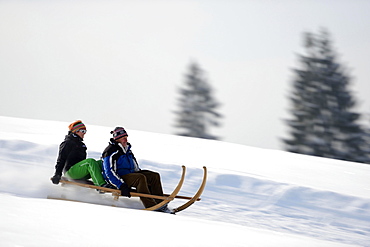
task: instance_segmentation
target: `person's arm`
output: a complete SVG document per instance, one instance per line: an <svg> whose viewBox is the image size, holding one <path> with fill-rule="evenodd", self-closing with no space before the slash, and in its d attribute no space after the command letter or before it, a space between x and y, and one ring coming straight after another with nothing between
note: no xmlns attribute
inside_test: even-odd
<svg viewBox="0 0 370 247"><path fill-rule="evenodd" d="M117 151L103 158L103 171L108 182L113 185L117 188L120 188L124 182L122 178L117 174L117 161L118 151Z"/></svg>
<svg viewBox="0 0 370 247"><path fill-rule="evenodd" d="M59 184L65 164L69 154L72 149L72 145L69 142L65 141L60 144L58 157L57 160L55 167L55 171L54 175L51 179L53 184Z"/></svg>
<svg viewBox="0 0 370 247"><path fill-rule="evenodd" d="M69 142L65 141L60 144L58 157L57 160L55 167L55 175L57 175L61 176L68 156L72 149L72 145Z"/></svg>

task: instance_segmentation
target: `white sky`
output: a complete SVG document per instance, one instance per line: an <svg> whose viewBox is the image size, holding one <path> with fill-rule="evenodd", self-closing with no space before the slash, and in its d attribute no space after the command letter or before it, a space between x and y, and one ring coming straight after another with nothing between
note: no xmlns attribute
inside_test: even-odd
<svg viewBox="0 0 370 247"><path fill-rule="evenodd" d="M224 116L222 128L212 128L212 133L222 137L225 141L266 148L278 149L282 148L279 138L286 136L286 128L283 120L290 117L288 95L291 88L292 69L299 66L297 55L303 52L302 33L306 31L317 32L321 26L327 28L331 35L341 64L346 65L352 77L354 95L360 104L358 111L368 116L370 112L370 73L367 68L370 61L370 0L309 0L293 1L242 0L146 1L142 0L122 1L104 0L48 1L44 0L22 1L0 0L0 82L1 86L0 115L72 122L81 118L87 125L122 126L132 129L171 134L175 132L174 125L178 94L177 89L183 85L183 77L191 61L196 61L207 73L210 82L215 91L215 98L223 104L219 110Z"/></svg>

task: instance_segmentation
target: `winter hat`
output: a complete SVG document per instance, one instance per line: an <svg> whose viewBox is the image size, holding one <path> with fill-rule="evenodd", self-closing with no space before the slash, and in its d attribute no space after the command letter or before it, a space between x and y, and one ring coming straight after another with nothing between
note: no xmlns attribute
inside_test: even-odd
<svg viewBox="0 0 370 247"><path fill-rule="evenodd" d="M82 129L85 129L86 131L86 126L83 124L81 120L78 120L74 122L69 125L68 127L71 132L75 133Z"/></svg>
<svg viewBox="0 0 370 247"><path fill-rule="evenodd" d="M128 136L128 135L124 128L122 127L117 127L112 131L109 133L113 134L113 139L116 140L122 137L127 136Z"/></svg>

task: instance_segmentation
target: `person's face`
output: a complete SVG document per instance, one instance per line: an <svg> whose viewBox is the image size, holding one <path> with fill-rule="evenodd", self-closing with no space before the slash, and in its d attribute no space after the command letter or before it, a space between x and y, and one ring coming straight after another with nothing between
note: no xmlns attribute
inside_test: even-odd
<svg viewBox="0 0 370 247"><path fill-rule="evenodd" d="M85 134L86 134L87 130L86 132L86 129L81 129L79 130L75 133L83 139Z"/></svg>
<svg viewBox="0 0 370 247"><path fill-rule="evenodd" d="M127 144L128 136L124 136L120 138L116 140L116 141L125 147L127 146Z"/></svg>

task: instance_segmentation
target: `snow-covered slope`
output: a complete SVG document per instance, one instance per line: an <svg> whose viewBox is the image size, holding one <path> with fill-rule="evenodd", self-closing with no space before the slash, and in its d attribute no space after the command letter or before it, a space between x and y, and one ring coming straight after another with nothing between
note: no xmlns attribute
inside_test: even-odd
<svg viewBox="0 0 370 247"><path fill-rule="evenodd" d="M94 191L81 188L65 188L51 184L49 178L53 173L59 144L64 138L69 123L61 122L0 117L0 240L0 246L61 246L66 243L73 246L103 246L147 246L151 244L155 246L337 246L344 244L370 246L370 165L360 164L300 155L279 151L261 149L221 142L128 130L129 139L142 168L161 172L165 192L171 192L179 178L182 164L188 167L186 181L180 194L191 195L196 191L201 180L203 164L209 168L209 179L201 201L176 216L152 212L62 201L47 200L46 197L64 195L71 199L78 198L87 202L109 205L115 203L109 195L100 195ZM109 127L91 126L87 123L88 130L85 140L91 158L99 158L110 137L109 132L115 125ZM116 205L134 208L142 208L138 199L121 199ZM171 204L176 207L180 202L176 201Z"/></svg>

